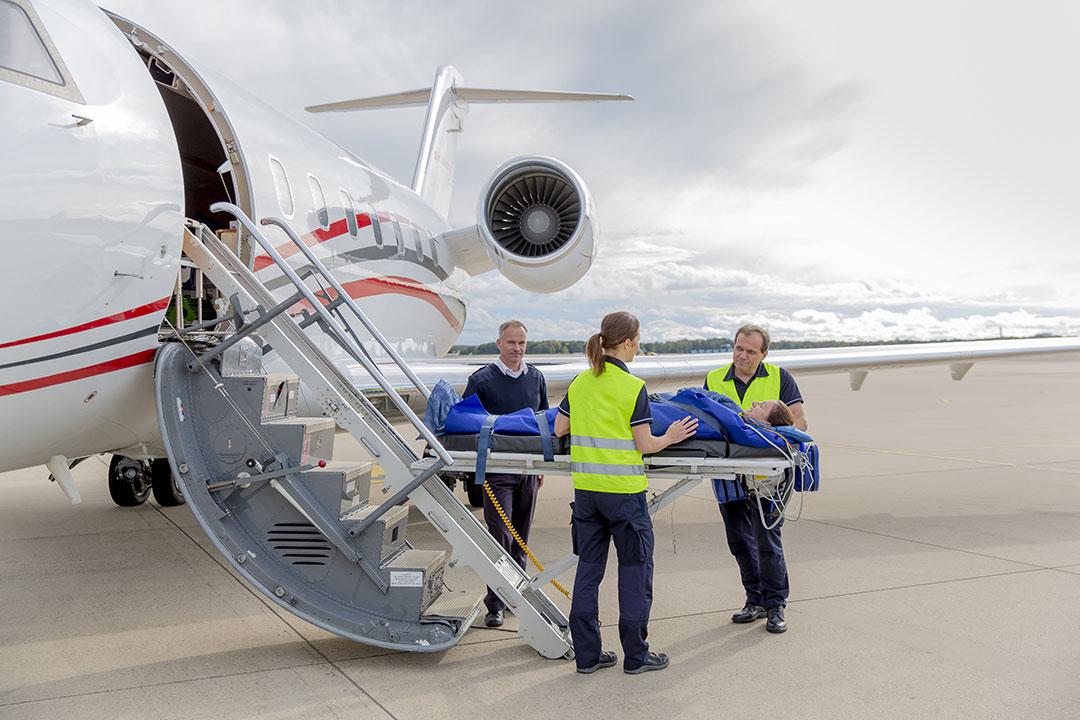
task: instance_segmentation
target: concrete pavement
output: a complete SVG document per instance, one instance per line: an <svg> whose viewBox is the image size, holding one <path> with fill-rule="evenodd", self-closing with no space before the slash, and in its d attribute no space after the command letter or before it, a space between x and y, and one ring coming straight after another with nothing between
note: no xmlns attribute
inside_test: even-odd
<svg viewBox="0 0 1080 720"><path fill-rule="evenodd" d="M91 459L75 470L84 505L71 508L41 467L0 475L0 718L245 718L636 717L797 716L805 718L922 717L1074 718L1080 716L1080 624L1075 613L1080 589L1080 443L1068 411L1080 403L1080 365L1073 358L979 363L962 383L952 382L944 366L872 373L859 393L849 391L845 375L802 378L811 430L823 447L823 491L807 497L801 520L784 526L792 588L786 635L768 636L763 625L733 626L727 617L743 603L735 564L725 548L720 520L708 490L701 487L656 518L656 576L650 642L673 657L670 670L630 677L616 669L578 676L569 662L543 660L514 635L512 617L503 630L474 629L450 652L432 655L393 653L344 641L288 615L250 590L215 553L186 508L116 508L107 497L104 460ZM531 545L542 559L554 560L569 551L569 479L549 476L541 495ZM618 651L614 565L600 593L607 646ZM442 547L434 532L418 519L408 530L418 547ZM457 567L447 575L450 587L481 588L471 572Z"/></svg>

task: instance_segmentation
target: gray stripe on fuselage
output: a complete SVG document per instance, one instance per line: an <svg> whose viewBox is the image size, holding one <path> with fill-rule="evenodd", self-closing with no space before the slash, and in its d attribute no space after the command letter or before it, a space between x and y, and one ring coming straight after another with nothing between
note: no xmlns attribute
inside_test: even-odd
<svg viewBox="0 0 1080 720"><path fill-rule="evenodd" d="M48 361L104 348L158 333L159 325L154 326L118 337L102 341L92 344L53 354L0 365L0 370Z"/></svg>
<svg viewBox="0 0 1080 720"><path fill-rule="evenodd" d="M370 246L339 253L335 253L328 257L319 259L331 271L353 264L376 260L397 260L420 266L434 273L440 281L447 279L448 275L445 269L426 258L422 258L413 250L407 250L403 256L398 256L396 245L387 245L382 247ZM272 291L284 287L293 285L285 274L264 283L267 288ZM296 269L299 275L313 266L306 264Z"/></svg>

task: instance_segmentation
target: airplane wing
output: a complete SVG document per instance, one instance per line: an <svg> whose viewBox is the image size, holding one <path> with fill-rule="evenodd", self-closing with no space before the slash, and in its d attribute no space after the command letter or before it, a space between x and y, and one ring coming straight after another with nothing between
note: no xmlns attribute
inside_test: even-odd
<svg viewBox="0 0 1080 720"><path fill-rule="evenodd" d="M912 366L947 365L954 380L961 379L977 361L1080 351L1080 337L931 343L779 351L769 352L768 361L785 368L797 376L816 374L848 372L852 390L859 390L869 371ZM650 391L702 384L708 372L731 361L731 354L703 354L639 356L629 366L632 373L646 381ZM410 362L412 370L429 387L442 378L461 391L472 373L491 361L481 356L458 356L441 359ZM588 366L583 356L573 357L534 355L526 359L544 373L550 396L561 395L574 377ZM408 396L411 405L422 408L423 402L403 374L393 365L381 366L387 377ZM350 374L358 386L367 393L378 396L377 387L360 365L349 365Z"/></svg>

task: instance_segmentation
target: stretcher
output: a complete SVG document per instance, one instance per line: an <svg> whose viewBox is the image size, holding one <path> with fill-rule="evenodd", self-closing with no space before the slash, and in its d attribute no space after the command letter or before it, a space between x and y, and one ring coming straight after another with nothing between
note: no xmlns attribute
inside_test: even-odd
<svg viewBox="0 0 1080 720"><path fill-rule="evenodd" d="M644 456L646 476L650 479L649 512L654 514L706 480L710 481L717 501L721 503L750 498L756 501L763 525L772 527L786 516L788 504L794 491L816 491L818 484L816 447L811 443L800 447L775 445L763 448L738 445L726 440L700 440L690 439L656 454ZM444 434L438 438L454 461L451 470L478 473L480 483L486 473L527 475L552 473L570 475L568 438L494 434ZM434 461L425 457L415 465L418 470L424 469ZM666 481L674 483L662 490L652 481Z"/></svg>

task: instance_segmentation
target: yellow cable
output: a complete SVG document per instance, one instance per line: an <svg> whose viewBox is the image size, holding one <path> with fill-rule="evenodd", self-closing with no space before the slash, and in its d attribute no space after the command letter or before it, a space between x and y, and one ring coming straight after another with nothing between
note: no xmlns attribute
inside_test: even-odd
<svg viewBox="0 0 1080 720"><path fill-rule="evenodd" d="M486 480L483 484L485 491L493 506L516 542L524 551L528 557L540 572L544 572L544 567L528 547L511 523L505 512L493 492ZM550 583L563 594L568 599L572 599L569 591L553 578Z"/></svg>

